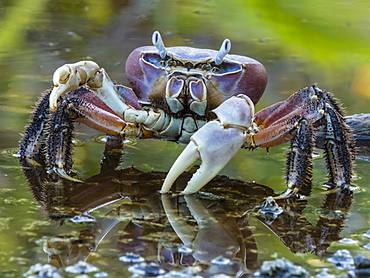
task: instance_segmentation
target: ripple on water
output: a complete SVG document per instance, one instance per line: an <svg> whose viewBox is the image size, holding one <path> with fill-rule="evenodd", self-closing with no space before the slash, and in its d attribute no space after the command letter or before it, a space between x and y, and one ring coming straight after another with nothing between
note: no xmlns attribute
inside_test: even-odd
<svg viewBox="0 0 370 278"><path fill-rule="evenodd" d="M92 140L95 142L102 144L106 144L108 141L110 137L106 135L101 135L94 137ZM123 141L123 143L127 146L133 146L137 144L137 140L134 138L125 138Z"/></svg>

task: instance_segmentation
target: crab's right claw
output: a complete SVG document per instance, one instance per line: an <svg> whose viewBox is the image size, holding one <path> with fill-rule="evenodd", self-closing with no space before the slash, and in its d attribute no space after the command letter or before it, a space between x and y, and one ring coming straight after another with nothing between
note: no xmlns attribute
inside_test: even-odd
<svg viewBox="0 0 370 278"><path fill-rule="evenodd" d="M246 129L250 126L253 116L254 106L248 97L242 96L234 97L226 101L213 111L218 115L218 121L212 121L206 124L193 135L190 142L174 163L167 176L160 192L167 193L179 175L183 172L197 159L201 159L202 163L199 168L188 183L182 194L189 194L197 192L223 169L223 168L242 146L246 138Z"/></svg>

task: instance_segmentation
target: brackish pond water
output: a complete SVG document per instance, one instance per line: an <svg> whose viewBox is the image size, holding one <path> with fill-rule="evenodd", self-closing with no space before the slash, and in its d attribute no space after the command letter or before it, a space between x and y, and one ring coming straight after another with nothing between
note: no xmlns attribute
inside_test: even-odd
<svg viewBox="0 0 370 278"><path fill-rule="evenodd" d="M370 258L370 238L365 234L370 228L370 181L369 160L367 156L356 159L354 183L357 187L353 195L329 194L321 185L326 181L324 160L320 151L315 152L312 194L303 201L278 203L285 211L274 220L266 219L254 209L266 198L284 190L283 175L285 145L267 150L241 151L205 189L203 193L193 196L160 196L157 192L168 170L184 146L169 142L150 140L128 140L123 147L116 141L106 147L104 135L81 125L77 127L74 157L76 171L81 179L89 179L84 183L73 183L60 180L37 190L38 167L29 172L30 184L22 171L17 155L21 133L41 92L50 88L54 70L63 64L91 58L107 70L113 80L127 85L124 69L126 57L137 46L150 45L152 32L159 29L167 46L184 45L217 50L225 37L232 41L232 53L250 56L263 63L269 75L269 84L257 110L284 99L297 90L315 82L341 99L349 114L370 112L370 4L365 1L282 1L120 1L10 0L0 2L0 134L0 277L20 277L36 264L49 264L59 268L62 277L75 277L73 265L86 262L96 267L87 277L135 277L163 275L171 271L183 271L176 277L211 277L222 273L231 277L251 277L263 262L284 257L306 269L313 277L328 267L328 273L343 276L347 271L338 269L326 259L338 250L347 249L354 256L360 254ZM181 189L191 174L187 173L175 184Z"/></svg>

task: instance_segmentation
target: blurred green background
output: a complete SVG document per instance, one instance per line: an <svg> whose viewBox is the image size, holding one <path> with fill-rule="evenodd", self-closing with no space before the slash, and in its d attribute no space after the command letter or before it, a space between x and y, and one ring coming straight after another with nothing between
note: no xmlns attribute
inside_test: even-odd
<svg viewBox="0 0 370 278"><path fill-rule="evenodd" d="M322 88L332 92L341 99L349 114L370 112L370 2L345 0L303 0L299 1L277 0L226 0L202 0L178 1L160 0L144 1L92 0L88 1L44 0L0 0L0 151L0 198L5 201L0 206L0 265L4 265L3 271L27 270L37 249L36 240L42 236L34 224L49 226L33 201L17 160L13 155L17 150L22 131L41 92L51 87L51 77L55 69L63 64L91 58L107 70L113 80L127 85L124 70L125 59L135 47L151 44L151 34L156 30L160 30L166 46L184 45L217 50L225 37L232 41L232 53L249 56L263 63L269 73L269 83L266 92L256 109L260 109L283 99L302 87L316 83ZM249 181L255 180L278 190L285 189L282 180L284 161L283 151L285 147L280 147L266 155L264 150L253 152L241 152L222 173ZM134 165L144 170L154 170L167 171L183 147L165 142L139 142L127 153L126 166ZM98 172L100 159L103 146L95 140L100 134L81 126L78 131L78 137L81 143L76 149L76 166L84 176L89 176ZM346 233L359 233L369 228L368 195L366 186L370 177L367 161L357 161L358 184L364 189L358 196ZM322 160L317 160L314 183L318 184L326 179ZM145 156L149 151L157 158L155 165Z"/></svg>

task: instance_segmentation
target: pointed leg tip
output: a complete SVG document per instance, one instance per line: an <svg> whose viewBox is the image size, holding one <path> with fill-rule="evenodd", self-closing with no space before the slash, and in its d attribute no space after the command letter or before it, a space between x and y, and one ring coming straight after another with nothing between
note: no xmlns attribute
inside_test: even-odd
<svg viewBox="0 0 370 278"><path fill-rule="evenodd" d="M298 188L294 188L292 189L288 189L283 192L279 195L275 197L273 198L277 200L280 199L287 199L289 198L297 195L299 190Z"/></svg>
<svg viewBox="0 0 370 278"><path fill-rule="evenodd" d="M75 182L83 183L84 181L74 178L67 174L64 169L58 168L53 168L53 170L52 171L58 175L60 177L70 181Z"/></svg>

